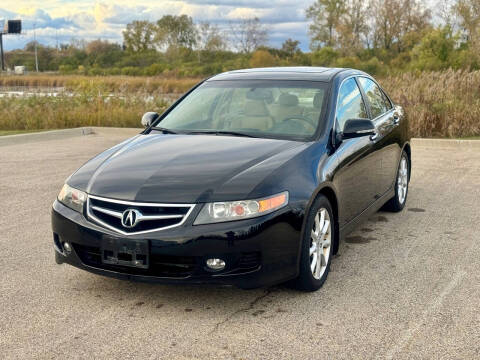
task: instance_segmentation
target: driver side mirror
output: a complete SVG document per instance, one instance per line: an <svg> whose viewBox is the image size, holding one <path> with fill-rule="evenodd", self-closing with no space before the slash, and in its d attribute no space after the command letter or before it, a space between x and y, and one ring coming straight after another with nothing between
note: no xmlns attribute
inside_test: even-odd
<svg viewBox="0 0 480 360"><path fill-rule="evenodd" d="M366 136L369 135L376 135L376 129L374 124L372 120L366 119L350 119L345 122L342 138L347 139Z"/></svg>
<svg viewBox="0 0 480 360"><path fill-rule="evenodd" d="M152 125L159 117L160 116L158 113L154 112L147 112L142 116L141 123L144 127L148 127Z"/></svg>

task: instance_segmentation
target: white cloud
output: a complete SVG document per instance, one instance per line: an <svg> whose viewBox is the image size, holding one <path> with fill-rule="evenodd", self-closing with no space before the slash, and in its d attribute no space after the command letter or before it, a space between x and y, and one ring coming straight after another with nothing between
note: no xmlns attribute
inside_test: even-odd
<svg viewBox="0 0 480 360"><path fill-rule="evenodd" d="M44 0L40 2L36 0L21 0L21 6L18 0L1 0L0 7L0 18L21 18L27 34L19 37L9 37L5 44L7 49L21 47L33 38L32 30L34 23L37 29L37 37L41 43L54 44L57 40L68 41L73 38L78 40L82 39L89 40L100 38L121 42L122 38L121 30L132 20L146 20L155 21L165 15L169 14L176 15L185 14L193 17L194 21L208 21L218 24L223 28L228 28L229 23L243 18L258 17L268 26L271 45L279 46L284 39L289 37L301 40L303 49L308 49L307 29L308 25L305 19L305 10L313 0L299 0L295 2L288 0L273 0L268 2L263 0L107 0Z"/></svg>

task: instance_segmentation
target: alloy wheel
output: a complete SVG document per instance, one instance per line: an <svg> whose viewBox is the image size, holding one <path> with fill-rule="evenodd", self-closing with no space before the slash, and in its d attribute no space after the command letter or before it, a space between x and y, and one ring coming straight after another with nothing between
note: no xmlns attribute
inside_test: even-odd
<svg viewBox="0 0 480 360"><path fill-rule="evenodd" d="M402 204L405 202L407 194L408 186L408 163L407 159L403 156L401 160L397 178L397 185L398 201Z"/></svg>
<svg viewBox="0 0 480 360"><path fill-rule="evenodd" d="M309 254L310 254L310 267L313 277L318 280L322 277L326 270L330 255L331 239L331 222L329 214L325 208L321 208L316 214L314 224L311 233L311 242Z"/></svg>

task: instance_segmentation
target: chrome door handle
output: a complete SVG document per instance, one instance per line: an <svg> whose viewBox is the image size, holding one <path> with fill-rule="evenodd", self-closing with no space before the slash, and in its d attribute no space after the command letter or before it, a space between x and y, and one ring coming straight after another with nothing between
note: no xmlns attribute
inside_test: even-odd
<svg viewBox="0 0 480 360"><path fill-rule="evenodd" d="M374 133L376 134L370 136L370 140L373 141L375 141L378 137L378 133Z"/></svg>
<svg viewBox="0 0 480 360"><path fill-rule="evenodd" d="M400 122L400 117L396 114L394 114L393 117L393 124L398 125Z"/></svg>

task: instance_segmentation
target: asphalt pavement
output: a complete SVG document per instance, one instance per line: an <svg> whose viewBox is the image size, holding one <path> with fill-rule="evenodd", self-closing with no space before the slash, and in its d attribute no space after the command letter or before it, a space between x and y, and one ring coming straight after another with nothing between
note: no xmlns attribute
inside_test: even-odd
<svg viewBox="0 0 480 360"><path fill-rule="evenodd" d="M205 359L480 359L480 148L414 144L413 150L413 172L406 209L398 214L379 212L348 237L333 260L331 272L323 288L316 293L302 293L283 286L248 291L225 287L153 285L127 282L94 275L69 266L55 264L50 223L50 208L66 177L95 154L119 142L128 135L124 131L1 146L0 154L0 357L8 359L80 358Z"/></svg>

